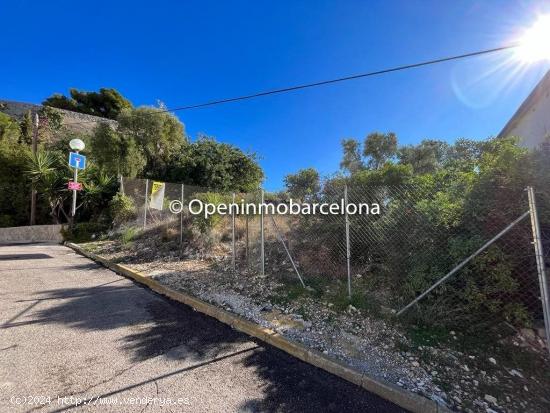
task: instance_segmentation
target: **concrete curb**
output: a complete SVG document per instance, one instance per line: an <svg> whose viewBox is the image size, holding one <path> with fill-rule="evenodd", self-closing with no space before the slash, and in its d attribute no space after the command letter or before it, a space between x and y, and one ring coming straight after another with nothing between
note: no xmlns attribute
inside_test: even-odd
<svg viewBox="0 0 550 413"><path fill-rule="evenodd" d="M230 326L235 329L265 342L305 362L315 366L367 390L403 408L415 413L452 413L450 409L432 400L405 390L393 384L374 377L369 376L319 352L287 339L274 331L247 320L239 316L187 294L170 289L147 276L126 266L114 263L102 257L88 251L75 244L67 242L64 244L82 255L85 256L122 275L148 287L152 290L169 298L192 307L196 310Z"/></svg>

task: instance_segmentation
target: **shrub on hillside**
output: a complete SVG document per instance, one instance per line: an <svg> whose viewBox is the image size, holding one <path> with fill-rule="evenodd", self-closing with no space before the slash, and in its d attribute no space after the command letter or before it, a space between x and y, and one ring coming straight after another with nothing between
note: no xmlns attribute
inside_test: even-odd
<svg viewBox="0 0 550 413"><path fill-rule="evenodd" d="M202 213L194 217L193 224L201 233L207 233L218 227L222 223L223 216L219 214L210 215L208 218L205 218L204 211ZM214 192L205 192L201 193L195 194L194 198L198 200L202 201L203 205L210 204L217 206L221 204L230 204L232 201L231 196ZM197 207L193 206L195 211Z"/></svg>
<svg viewBox="0 0 550 413"><path fill-rule="evenodd" d="M110 214L112 218L114 226L118 226L135 218L136 214L136 207L133 199L123 194L117 193L111 200L109 206Z"/></svg>

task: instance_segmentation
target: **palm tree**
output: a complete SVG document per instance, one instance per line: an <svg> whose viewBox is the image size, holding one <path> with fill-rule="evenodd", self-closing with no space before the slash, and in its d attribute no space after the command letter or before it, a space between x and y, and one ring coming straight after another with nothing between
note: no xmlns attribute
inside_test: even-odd
<svg viewBox="0 0 550 413"><path fill-rule="evenodd" d="M70 175L66 164L58 153L49 151L39 151L34 154L29 154L27 159L25 172L30 178L37 191L39 198L44 199L48 205L50 210L50 214L55 224L60 223L62 215L68 222L72 222L65 210L63 205L69 194L66 188L66 184Z"/></svg>
<svg viewBox="0 0 550 413"><path fill-rule="evenodd" d="M92 211L99 211L102 205L109 201L109 199L105 199L107 193L112 195L111 188L115 182L113 176L109 175L102 169L98 168L93 164L89 164L88 168L82 176L83 181L85 182L84 186L84 190L80 198L81 202L77 207L77 209L83 207Z"/></svg>

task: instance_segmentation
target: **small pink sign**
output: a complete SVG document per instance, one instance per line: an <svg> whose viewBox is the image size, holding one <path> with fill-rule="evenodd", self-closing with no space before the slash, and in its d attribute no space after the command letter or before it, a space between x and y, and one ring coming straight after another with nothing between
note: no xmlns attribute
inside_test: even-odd
<svg viewBox="0 0 550 413"><path fill-rule="evenodd" d="M71 190L76 190L78 191L82 190L82 184L78 182L69 181L68 185L68 189Z"/></svg>

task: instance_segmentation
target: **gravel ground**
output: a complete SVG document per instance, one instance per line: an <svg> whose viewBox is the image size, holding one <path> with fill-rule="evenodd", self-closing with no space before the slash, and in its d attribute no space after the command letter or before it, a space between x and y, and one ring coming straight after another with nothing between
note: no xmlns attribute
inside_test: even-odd
<svg viewBox="0 0 550 413"><path fill-rule="evenodd" d="M171 288L189 293L279 332L291 339L335 357L368 374L385 379L411 391L433 399L457 411L476 412L535 412L550 411L550 364L546 352L519 335L502 345L511 352L461 351L455 344L461 341L460 333L451 332L447 342L430 342L429 338L420 340L385 317L374 317L365 311L353 307L339 308L334 303L318 298L313 294L302 294L289 300L280 299L285 287L285 279L271 275L262 277L256 272L228 272L229 264L218 250L218 255L189 254L182 260L173 246L150 235L124 245L117 241L97 241L82 246L115 261L128 264ZM523 358L510 357L516 353L527 355ZM547 369L539 369L539 365L547 365Z"/></svg>

